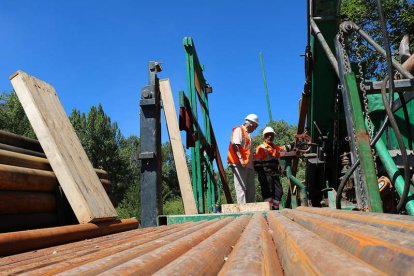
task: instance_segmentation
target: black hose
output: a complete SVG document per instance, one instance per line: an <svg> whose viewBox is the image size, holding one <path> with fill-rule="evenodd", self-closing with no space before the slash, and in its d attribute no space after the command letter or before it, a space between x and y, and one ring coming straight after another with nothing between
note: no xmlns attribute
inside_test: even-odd
<svg viewBox="0 0 414 276"><path fill-rule="evenodd" d="M405 126L407 131L407 139L408 147L411 151L412 149L412 137L410 120L407 108L406 103L404 96L402 92L398 92L399 98L400 99L403 110L405 122Z"/></svg>
<svg viewBox="0 0 414 276"><path fill-rule="evenodd" d="M400 212L404 206L406 201L410 186L409 177L410 177L409 173L409 169L407 156L407 152L401 134L394 116L387 100L386 89L387 80L385 78L381 88L382 99L385 107L385 110L389 118L390 123L394 131L401 152L404 168L404 189L399 201L397 205L397 212Z"/></svg>
<svg viewBox="0 0 414 276"><path fill-rule="evenodd" d="M409 179L409 168L407 156L407 152L399 129L394 116L387 100L386 91L386 86L387 82L385 79L381 88L381 92L384 105L385 109L390 121L390 123L393 129L399 145L402 157L404 168L404 189L399 201L397 205L397 212L400 212L404 206L406 201L410 186ZM381 28L384 40L384 44L386 52L386 59L388 67L389 85L389 92L390 98L393 94L394 86L393 78L393 74L392 59L386 26L386 25L382 8L381 0L377 0L377 4L378 12L380 18Z"/></svg>

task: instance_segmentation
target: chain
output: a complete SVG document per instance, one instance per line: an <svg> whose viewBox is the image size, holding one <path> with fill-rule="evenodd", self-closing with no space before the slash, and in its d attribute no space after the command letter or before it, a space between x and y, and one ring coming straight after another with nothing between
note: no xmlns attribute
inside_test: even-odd
<svg viewBox="0 0 414 276"><path fill-rule="evenodd" d="M359 82L360 89L362 92L363 100L364 112L368 122L368 132L370 140L371 141L373 137L373 130L372 123L369 112L368 99L367 94L364 83L364 75L363 71L361 53L360 49L360 45L358 37L355 33L354 36L354 40L356 52L357 62L359 74L360 84Z"/></svg>
<svg viewBox="0 0 414 276"><path fill-rule="evenodd" d="M362 209L366 209L367 205L367 198L364 186L362 179L362 174L360 166L359 165L357 169L358 173L358 177L357 184L354 185L358 186L358 188L360 196L360 200ZM344 59L344 68L345 72L351 72L351 68L348 57L346 49L345 37L344 32L340 29L339 39L341 44L341 49ZM354 127L352 129L353 133L355 152L356 155L354 160L358 160L359 158L359 149L355 143L356 139L356 131Z"/></svg>
<svg viewBox="0 0 414 276"><path fill-rule="evenodd" d="M346 48L345 37L344 33L341 28L340 30L340 34L339 39L342 47L341 48L344 59L344 67L345 73L347 73L351 71L351 67L349 62L349 58L348 60L347 55Z"/></svg>
<svg viewBox="0 0 414 276"><path fill-rule="evenodd" d="M355 32L354 36L354 40L358 67L360 83L359 84L361 92L362 90L363 101L364 111L367 122L368 129L369 141L372 142L374 132L373 129L373 125L370 116L367 93L365 88L364 81L364 75L362 63L361 47L359 42L359 38ZM378 171L376 161L376 156L375 149L371 147L371 154L373 158L376 174L378 174Z"/></svg>

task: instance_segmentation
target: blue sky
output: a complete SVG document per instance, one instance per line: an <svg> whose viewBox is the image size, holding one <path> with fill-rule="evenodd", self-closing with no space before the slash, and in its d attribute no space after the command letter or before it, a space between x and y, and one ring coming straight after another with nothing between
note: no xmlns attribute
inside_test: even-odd
<svg viewBox="0 0 414 276"><path fill-rule="evenodd" d="M178 109L178 91L183 90L187 92L185 57L182 40L185 36L193 36L200 61L205 67L204 75L215 91L209 97L210 113L222 156L226 155L231 128L242 123L245 116L250 113L258 113L262 129L268 121L265 93L258 52L263 52L273 118L277 120L283 119L292 124L297 124L298 104L304 80L303 59L300 55L304 52L306 41L306 0L280 1L263 0L247 1L211 0L189 1L185 0L167 1L124 1L106 0L96 1L30 0L12 1L0 0L0 91L10 91L12 87L8 79L13 72L19 69L50 83L54 86L67 113L75 108L87 113L91 106L101 103L105 111L119 126L124 136L139 135L139 102L140 90L148 82L147 69L148 61L155 60L164 63L159 78L170 78L176 105ZM163 140L169 139L163 126Z"/></svg>

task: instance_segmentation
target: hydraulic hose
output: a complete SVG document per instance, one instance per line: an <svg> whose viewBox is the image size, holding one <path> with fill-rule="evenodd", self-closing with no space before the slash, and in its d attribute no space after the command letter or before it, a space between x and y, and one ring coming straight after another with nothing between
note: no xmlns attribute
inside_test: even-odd
<svg viewBox="0 0 414 276"><path fill-rule="evenodd" d="M385 108L386 113L389 118L390 123L394 131L401 152L404 168L404 189L399 201L397 205L397 212L400 212L405 204L410 186L409 173L409 168L408 164L407 153L402 137L401 133L399 129L396 121L388 102L386 92L386 88L387 80L385 79L382 85L381 90L382 98Z"/></svg>
<svg viewBox="0 0 414 276"><path fill-rule="evenodd" d="M401 133L399 129L392 111L393 99L393 91L394 85L393 80L391 56L386 27L381 4L381 0L377 0L378 12L380 17L381 27L383 34L386 53L386 57L388 68L388 76L383 81L381 89L382 98L386 113L386 116L382 125L370 144L373 148L387 127L388 123L390 123L394 131L401 151L404 168L404 189L397 206L397 211L400 212L406 201L410 186L409 179L409 169L406 149L402 139ZM341 209L342 192L348 179L359 165L361 160L357 160L351 167L343 177L339 186L338 185L336 200L336 208ZM389 79L391 80L389 86L389 93L390 101L388 102L386 95L386 84ZM403 97L401 103L405 106L404 115L407 121L408 114ZM411 132L409 128L407 129L410 143L411 140Z"/></svg>
<svg viewBox="0 0 414 276"><path fill-rule="evenodd" d="M406 103L404 96L402 92L398 92L399 98L401 102L401 107L402 105L404 116L405 121L405 125L407 132L407 139L408 147L411 151L412 149L412 137L410 120Z"/></svg>
<svg viewBox="0 0 414 276"><path fill-rule="evenodd" d="M390 123L393 129L399 145L402 157L404 168L404 189L399 201L397 205L397 212L400 212L405 205L405 204L410 186L409 177L409 167L408 163L407 152L399 129L397 123L387 100L386 91L386 85L388 81L384 80L381 90L382 97L385 109L390 121ZM393 95L394 84L393 81L393 76L392 59L386 26L381 0L377 0L377 5L379 17L380 18L381 28L384 40L384 44L386 52L386 59L388 67L389 85L389 96Z"/></svg>

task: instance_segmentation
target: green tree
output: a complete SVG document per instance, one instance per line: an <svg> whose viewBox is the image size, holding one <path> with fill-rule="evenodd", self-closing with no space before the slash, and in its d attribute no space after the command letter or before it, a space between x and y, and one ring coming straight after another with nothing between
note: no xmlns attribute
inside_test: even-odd
<svg viewBox="0 0 414 276"><path fill-rule="evenodd" d="M121 153L120 145L123 138L119 129L116 123L112 123L108 115L105 114L101 105L97 107L93 106L87 115L76 110L73 110L69 118L92 164L96 168L100 168L107 171L112 185L112 191L116 205L122 200L128 187L129 176L131 172L128 162Z"/></svg>
<svg viewBox="0 0 414 276"><path fill-rule="evenodd" d="M178 179L176 168L170 142L167 142L162 145L162 198L164 203L169 200L171 200L181 196Z"/></svg>
<svg viewBox="0 0 414 276"><path fill-rule="evenodd" d="M0 98L0 129L8 131L16 134L25 136L31 138L36 138L36 136L27 117L21 104L15 92L13 91L9 93L5 92L1 93Z"/></svg>
<svg viewBox="0 0 414 276"><path fill-rule="evenodd" d="M404 34L414 34L414 2L406 0L383 0L382 3L387 25L391 47L395 58L399 61L398 52L399 44ZM343 18L350 19L358 25L371 36L381 45L383 45L383 38L379 22L379 17L377 11L376 0L344 0L341 6L341 14ZM372 47L365 42L361 47L362 57L362 61L366 69L366 74L365 78L374 77L379 77L383 76L386 68L385 62L382 58L378 60L378 55ZM414 50L414 37L411 37L411 49ZM355 56L350 59L355 62Z"/></svg>
<svg viewBox="0 0 414 276"><path fill-rule="evenodd" d="M140 176L141 164L138 158L138 154L140 151L140 140L137 136L133 135L125 139L122 139L120 145L120 152L122 160L126 161L126 165L128 166L129 173L123 176L127 186L125 193L117 209L118 215L123 218L132 217L138 217L140 213Z"/></svg>

